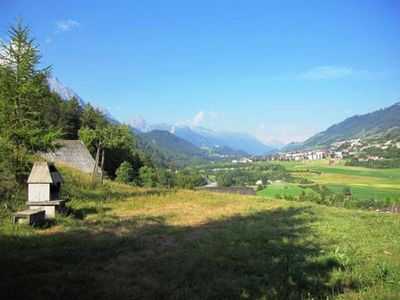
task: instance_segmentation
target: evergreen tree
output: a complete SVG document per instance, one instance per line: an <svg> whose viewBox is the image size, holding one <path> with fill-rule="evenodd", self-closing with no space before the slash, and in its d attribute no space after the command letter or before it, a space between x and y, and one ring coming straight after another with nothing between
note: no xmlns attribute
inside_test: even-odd
<svg viewBox="0 0 400 300"><path fill-rule="evenodd" d="M83 110L81 123L82 127L87 127L91 129L94 129L106 126L107 122L102 112L99 110L95 108L89 103L87 103L84 108Z"/></svg>
<svg viewBox="0 0 400 300"><path fill-rule="evenodd" d="M47 150L52 147L54 140L60 136L60 132L46 128L42 113L45 108L46 100L49 94L49 89L47 83L50 68L36 69L40 59L39 50L30 36L30 28L23 25L19 18L16 25L12 25L9 30L10 43L1 42L0 61L0 149L2 154L1 161L3 168L7 170L21 183L26 176L29 166L29 156L37 151Z"/></svg>
<svg viewBox="0 0 400 300"><path fill-rule="evenodd" d="M83 113L78 100L74 96L71 100L67 101L61 101L60 113L59 126L63 132L64 138L69 139L78 139L78 133L80 126L81 128L82 117Z"/></svg>

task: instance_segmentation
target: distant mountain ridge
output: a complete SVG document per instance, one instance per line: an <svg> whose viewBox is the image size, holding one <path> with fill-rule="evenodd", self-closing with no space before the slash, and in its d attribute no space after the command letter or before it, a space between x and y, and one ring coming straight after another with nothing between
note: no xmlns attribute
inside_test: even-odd
<svg viewBox="0 0 400 300"><path fill-rule="evenodd" d="M48 80L49 87L51 91L56 93L64 100L70 100L75 97L79 102L81 106L85 106L85 101L74 91L69 87L65 85L56 77L49 77Z"/></svg>
<svg viewBox="0 0 400 300"><path fill-rule="evenodd" d="M233 151L255 155L259 155L272 152L276 150L276 148L266 145L250 134L230 132L215 131L201 127L177 126L166 124L148 124L142 117L134 117L129 124L135 130L143 132L146 132L154 130L162 130L167 131L189 142L198 147L212 149L220 148L220 151L226 147Z"/></svg>
<svg viewBox="0 0 400 300"><path fill-rule="evenodd" d="M85 106L86 102L73 90L69 87L65 85L56 77L49 77L48 80L49 87L51 92L57 93L62 99L67 101L70 100L75 97L78 101L81 107ZM106 109L102 107L98 106L96 106L104 115L108 121L114 124L120 124L120 122Z"/></svg>
<svg viewBox="0 0 400 300"><path fill-rule="evenodd" d="M158 124L150 124L140 117L134 117L129 124L134 132L138 134L150 132L155 130L160 131L160 130L168 132L200 148L207 148L208 151L215 154L231 156L260 155L274 152L277 148L266 145L250 134L230 132L215 131L202 127L176 126L162 123ZM84 106L86 103L76 92L66 85L64 85L57 77L50 77L48 80L50 90L58 94L63 100L70 100L74 97L78 100L81 106ZM96 107L102 111L108 121L114 124L120 124L120 121L116 119L113 115L109 113L107 109L100 107ZM173 140L172 136L167 135L163 138L169 137Z"/></svg>
<svg viewBox="0 0 400 300"><path fill-rule="evenodd" d="M339 141L359 138L369 140L388 138L400 135L400 101L391 106L363 115L356 115L346 119L339 123L331 126L323 132L318 133L302 143L293 143L289 144L283 148L284 151L288 151L300 149L305 149L328 146L333 143Z"/></svg>
<svg viewBox="0 0 400 300"><path fill-rule="evenodd" d="M186 155L191 157L195 157L204 159L207 158L207 154L202 150L189 142L176 136L168 131L158 130L152 130L154 131L147 132L142 135L148 142L169 151L177 153L182 155Z"/></svg>

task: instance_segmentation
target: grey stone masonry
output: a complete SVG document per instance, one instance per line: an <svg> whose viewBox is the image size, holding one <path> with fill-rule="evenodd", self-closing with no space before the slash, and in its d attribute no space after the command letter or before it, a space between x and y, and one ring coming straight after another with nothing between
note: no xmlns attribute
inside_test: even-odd
<svg viewBox="0 0 400 300"><path fill-rule="evenodd" d="M39 224L43 222L45 218L45 210L39 209L30 209L28 210L21 211L19 212L13 213L11 218L13 223L23 223L25 222L30 225L35 225Z"/></svg>
<svg viewBox="0 0 400 300"><path fill-rule="evenodd" d="M61 213L65 212L66 209L65 204L66 200L53 200L49 201L37 201L33 202L33 201L25 203L29 205L31 209L39 209L45 211L45 215L46 219L50 218L54 218L57 213Z"/></svg>
<svg viewBox="0 0 400 300"><path fill-rule="evenodd" d="M42 153L41 152L41 156L48 161L58 163L64 164L81 171L85 173L90 173L94 170L95 161L86 147L82 141L78 140L60 140L55 142L61 147L52 152Z"/></svg>

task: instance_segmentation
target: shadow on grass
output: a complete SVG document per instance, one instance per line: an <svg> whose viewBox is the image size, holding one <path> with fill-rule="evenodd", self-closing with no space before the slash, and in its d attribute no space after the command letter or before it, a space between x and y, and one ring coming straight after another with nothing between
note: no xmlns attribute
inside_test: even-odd
<svg viewBox="0 0 400 300"><path fill-rule="evenodd" d="M89 229L25 237L0 237L0 295L2 299L199 299L281 299L324 298L342 291L330 282L330 271L341 266L334 259L322 257L320 246L309 225L316 218L308 208L288 208L271 211L266 211L244 216L240 215L214 221L194 227L180 227L167 225L164 218L133 218L113 223L100 230Z"/></svg>
<svg viewBox="0 0 400 300"><path fill-rule="evenodd" d="M103 207L89 206L91 207L76 208L78 209L71 208L67 208L66 216L71 216L76 219L81 220L82 220L91 214L95 214L104 213L111 210L111 208L107 207Z"/></svg>

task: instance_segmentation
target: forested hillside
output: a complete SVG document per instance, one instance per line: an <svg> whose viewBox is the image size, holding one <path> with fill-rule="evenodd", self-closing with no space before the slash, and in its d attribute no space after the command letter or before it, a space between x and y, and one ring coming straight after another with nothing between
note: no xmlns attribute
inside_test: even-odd
<svg viewBox="0 0 400 300"><path fill-rule="evenodd" d="M160 130L154 130L143 134L142 137L150 144L159 148L163 152L166 154L163 156L167 158L167 163L178 165L186 165L192 163L202 163L209 162L210 158L205 151L195 146L189 142L180 138L169 132Z"/></svg>
<svg viewBox="0 0 400 300"><path fill-rule="evenodd" d="M370 113L363 115L356 115L330 127L326 130L315 135L304 142L300 143L292 143L285 147L285 150L289 151L295 149L303 149L329 145L338 141L359 138L366 140L382 140L396 139L400 140L400 101L392 106Z"/></svg>

